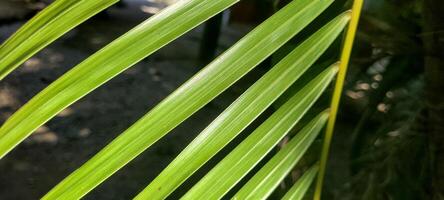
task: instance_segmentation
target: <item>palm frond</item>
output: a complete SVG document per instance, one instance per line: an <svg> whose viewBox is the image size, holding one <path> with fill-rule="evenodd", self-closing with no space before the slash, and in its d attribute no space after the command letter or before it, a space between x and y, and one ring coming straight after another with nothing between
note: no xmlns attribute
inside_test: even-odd
<svg viewBox="0 0 444 200"><path fill-rule="evenodd" d="M233 198L245 200L254 199L266 199L294 167L313 141L316 138L327 121L328 117L328 113L321 113L315 118L283 148L240 189Z"/></svg>
<svg viewBox="0 0 444 200"><path fill-rule="evenodd" d="M141 195L152 197L161 197L177 187L181 183L219 151L260 115L275 100L287 89L306 71L337 37L347 23L348 19L348 13L338 17L315 34L294 50L284 59L258 81L199 135L147 188ZM162 188L161 192L157 188Z"/></svg>
<svg viewBox="0 0 444 200"><path fill-rule="evenodd" d="M320 166L316 165L306 171L290 189L285 195L282 199L283 200L302 200L306 194L308 190L314 181L318 172Z"/></svg>
<svg viewBox="0 0 444 200"><path fill-rule="evenodd" d="M21 64L40 50L70 30L94 15L117 2L119 0L96 0L92 1L84 0L57 0L33 18L23 26L0 47L0 81Z"/></svg>
<svg viewBox="0 0 444 200"><path fill-rule="evenodd" d="M260 126L247 138L240 144L203 178L184 196L184 199L220 199L224 195L242 179L260 160L266 156L293 127L309 109L330 83L337 71L337 67L333 66L307 84L304 88L297 93L280 108L266 121ZM300 142L310 146L310 142L301 138ZM145 193L145 197L150 197L149 193ZM182 166L175 166L173 161L172 166L180 168ZM311 131L310 134L318 134Z"/></svg>
<svg viewBox="0 0 444 200"><path fill-rule="evenodd" d="M327 153L338 105L353 40L357 24L356 13L345 12L332 20L304 41L250 87L188 145L175 160L134 199L164 199L235 138L268 108L314 64L334 41L353 17L340 63L334 64L315 76L297 92L185 194L184 199L220 199L243 179L291 130L317 100L335 76L340 65L340 71L332 104L333 112L323 111L309 123L235 194L234 199L266 199L295 166L316 138L330 116L328 130L318 176L318 191L322 183ZM265 21L185 83L79 168L48 192L42 199L80 199L220 94L244 76L302 30L332 4L334 0L295 0ZM73 68L33 98L0 127L0 159L38 128L64 109L141 60L208 19L240 0L182 0L165 9L128 32ZM39 50L94 14L116 2L118 0L58 0L24 26L0 48L0 80ZM283 199L302 199L316 176L318 169L316 165L306 172L286 194Z"/></svg>
<svg viewBox="0 0 444 200"><path fill-rule="evenodd" d="M133 29L96 53L65 74L37 95L6 121L0 129L0 158L1 158L39 127L65 108L115 76L165 45L209 18L238 1L234 0L215 1L211 0L187 0L177 2Z"/></svg>
<svg viewBox="0 0 444 200"><path fill-rule="evenodd" d="M322 12L319 8L325 8L333 1L329 0L311 1L305 0L298 2L293 2L259 26L226 52L206 67L169 96L163 101L86 163L69 176L46 195L44 199L61 198L80 198L118 170L198 110L230 86L286 42ZM79 83L76 84L75 88L79 88Z"/></svg>

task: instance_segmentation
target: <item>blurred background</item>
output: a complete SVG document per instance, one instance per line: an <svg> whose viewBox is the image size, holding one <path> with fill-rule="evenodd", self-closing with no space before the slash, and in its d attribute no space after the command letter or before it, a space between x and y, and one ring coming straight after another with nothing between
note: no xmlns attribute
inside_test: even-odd
<svg viewBox="0 0 444 200"><path fill-rule="evenodd" d="M393 199L397 200L440 199L444 191L444 100L444 2L440 0L366 0L341 106L327 173L324 199ZM0 162L0 199L38 199L70 173L77 168L209 62L291 0L241 0L238 4L191 31L147 58L68 108L38 130L22 144ZM74 29L30 59L0 83L0 124L31 98L71 68L133 27L177 1L175 0L123 0ZM351 2L346 0L336 0L332 6L306 29L245 77L204 108L93 191L84 199L130 199L149 183L193 138L235 99L271 67L323 24L349 7ZM51 0L0 0L0 42L4 41L29 19L49 4ZM258 124L272 112L272 107L238 139L206 165L170 198L175 199L184 192ZM299 174L300 170L310 165L319 156L320 140L312 148L310 152L280 187L283 192ZM340 38L313 68L314 72L337 60L342 42ZM313 109L313 114L329 105L330 90ZM282 194L278 190L271 199L279 199ZM295 83L295 88L303 82Z"/></svg>

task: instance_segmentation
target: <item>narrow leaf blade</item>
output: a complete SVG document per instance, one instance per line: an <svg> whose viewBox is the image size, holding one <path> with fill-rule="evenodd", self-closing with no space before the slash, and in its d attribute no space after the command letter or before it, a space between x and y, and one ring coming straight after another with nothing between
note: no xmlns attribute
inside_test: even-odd
<svg viewBox="0 0 444 200"><path fill-rule="evenodd" d="M97 0L93 1L83 0L57 0L38 14L21 28L0 47L0 80L1 80L26 60L32 56L37 52L70 30L94 15L117 2L119 0Z"/></svg>
<svg viewBox="0 0 444 200"><path fill-rule="evenodd" d="M153 198L162 198L170 193L233 139L252 122L286 90L311 65L336 38L346 25L348 20L348 15L343 15L334 20L292 52L281 62L251 87L201 133L165 170L136 197L136 199Z"/></svg>
<svg viewBox="0 0 444 200"><path fill-rule="evenodd" d="M0 159L4 156L11 150L40 126L49 120L65 108L107 81L160 48L204 21L238 1L234 0L215 1L209 0L184 0L176 3L147 20L84 61L57 80L37 95L6 121L0 129Z"/></svg>
<svg viewBox="0 0 444 200"><path fill-rule="evenodd" d="M299 178L299 179L290 189L284 196L281 200L302 200L306 194L308 190L313 183L315 179L319 169L319 165L315 165L305 172L303 176Z"/></svg>
<svg viewBox="0 0 444 200"><path fill-rule="evenodd" d="M182 199L220 199L233 187L262 159L271 151L305 114L315 102L331 82L337 71L337 66L332 66L319 75L300 90L282 106L227 156L220 162L185 195Z"/></svg>
<svg viewBox="0 0 444 200"><path fill-rule="evenodd" d="M312 20L318 12L314 13L303 9L307 5L299 4L293 4L261 25L221 56L187 82L116 139L90 160L63 181L46 195L43 199L63 198L78 198L84 195L110 176L159 139L239 79L292 37ZM99 85L107 79L102 77L112 77L121 71L107 72L108 68L89 69L87 64L73 71L79 80L67 89L78 88L78 84L85 84L89 87L73 95L85 94L92 88ZM181 2L187 6L183 11L195 21L203 19L202 15L209 15L221 10L231 2L225 1L203 0L199 1L180 1L173 5L180 5ZM166 11L179 19L163 22L157 18L153 20L160 23L158 28L166 28L162 31L174 31L170 35L178 35L175 28L189 19L179 14L174 9ZM121 58L121 51L111 54L118 57L105 57L119 63L127 58ZM327 2L331 4L331 0L315 0L316 4ZM68 78L62 78L61 82L70 80L75 75L69 74ZM62 105L67 105L77 99L69 99ZM93 73L93 75L79 76L84 72ZM191 2L200 2L197 5L190 7ZM159 29L153 29L152 32L159 34ZM105 62L114 67L115 63L107 62ZM151 43L139 42L145 46ZM132 48L127 51L136 51ZM150 35L154 38L158 35Z"/></svg>
<svg viewBox="0 0 444 200"><path fill-rule="evenodd" d="M256 174L249 180L233 198L234 199L250 200L251 199L266 199L293 168L311 145L325 124L328 118L328 113L323 112L319 115L307 125L285 146Z"/></svg>

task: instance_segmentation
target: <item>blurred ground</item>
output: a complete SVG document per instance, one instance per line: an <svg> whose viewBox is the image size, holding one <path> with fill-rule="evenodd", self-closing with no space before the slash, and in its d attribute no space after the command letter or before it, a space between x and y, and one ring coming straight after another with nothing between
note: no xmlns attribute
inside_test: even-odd
<svg viewBox="0 0 444 200"><path fill-rule="evenodd" d="M115 78L64 111L40 129L0 162L0 199L38 199L65 177L96 153L201 68L196 62L202 27L198 27ZM150 16L165 7L167 3L154 0L132 0L123 8L111 8L107 13L94 18L69 33L29 60L21 67L0 83L0 123L2 123L14 112L40 91L81 61L108 43ZM262 72L250 75L192 117L92 192L85 199L129 199L139 192L146 185L207 125ZM224 28L220 44L219 51L225 50L252 28L248 26L231 24ZM335 159L330 163L336 169L328 174L334 178L327 180L327 185L338 185L338 180L344 179L347 166L347 153L335 153ZM21 26L22 22L0 26L0 40L4 40ZM342 137L347 137L344 131L334 141L334 148L341 150L347 148L348 144ZM341 125L344 130L350 129L345 125Z"/></svg>

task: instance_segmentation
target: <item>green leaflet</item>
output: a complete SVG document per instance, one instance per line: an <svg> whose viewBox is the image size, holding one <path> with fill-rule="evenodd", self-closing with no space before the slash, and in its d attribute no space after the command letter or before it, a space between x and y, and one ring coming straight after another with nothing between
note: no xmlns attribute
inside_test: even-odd
<svg viewBox="0 0 444 200"><path fill-rule="evenodd" d="M1 80L26 60L43 48L79 24L118 1L119 0L57 0L37 15L27 23L10 38L0 47L0 80Z"/></svg>
<svg viewBox="0 0 444 200"><path fill-rule="evenodd" d="M343 29L348 21L348 13L338 17L315 34L293 51L284 59L258 81L215 120L151 183L148 186L136 199L161 199L165 197L176 188L200 167L219 151L252 122L304 73L328 47L335 39Z"/></svg>
<svg viewBox="0 0 444 200"><path fill-rule="evenodd" d="M290 189L285 195L282 199L283 200L302 200L310 187L315 179L319 169L319 165L315 165L305 172L304 172L303 176L299 178L299 179Z"/></svg>
<svg viewBox="0 0 444 200"><path fill-rule="evenodd" d="M279 184L292 169L310 146L324 126L328 118L329 114L324 112L320 114L308 124L287 144L256 174L247 182L233 198L237 200L246 200L255 199L253 200L266 199L270 195Z"/></svg>
<svg viewBox="0 0 444 200"><path fill-rule="evenodd" d="M281 107L267 120L260 126L248 137L228 155L189 191L183 198L192 200L197 199L220 199L233 187L263 158L271 151L294 126L316 101L330 83L337 71L337 65L329 68L315 78L289 100Z"/></svg>
<svg viewBox="0 0 444 200"><path fill-rule="evenodd" d="M0 129L0 159L28 136L36 129L71 104L142 59L204 21L238 1L234 0L215 1L211 0L182 0L165 9L164 10L133 29L90 57L68 72L37 95L5 122Z"/></svg>
<svg viewBox="0 0 444 200"><path fill-rule="evenodd" d="M291 3L258 27L172 94L80 168L64 180L46 195L42 199L77 199L83 196L187 118L231 85L286 42L323 11L333 0L304 0ZM188 28L228 6L236 1L193 0L180 1L142 25L90 58L60 79L41 94L13 119L14 123L10 122L4 132L16 132L16 134L27 134L46 120L65 107L107 80L120 72L143 56L139 51L143 49L152 51L178 36ZM12 126L22 127L24 123L28 126L26 130L11 130ZM41 122L34 122L35 118L39 118ZM32 111L32 107L40 109ZM31 121L29 115L34 115ZM121 47L133 47L123 49Z"/></svg>

